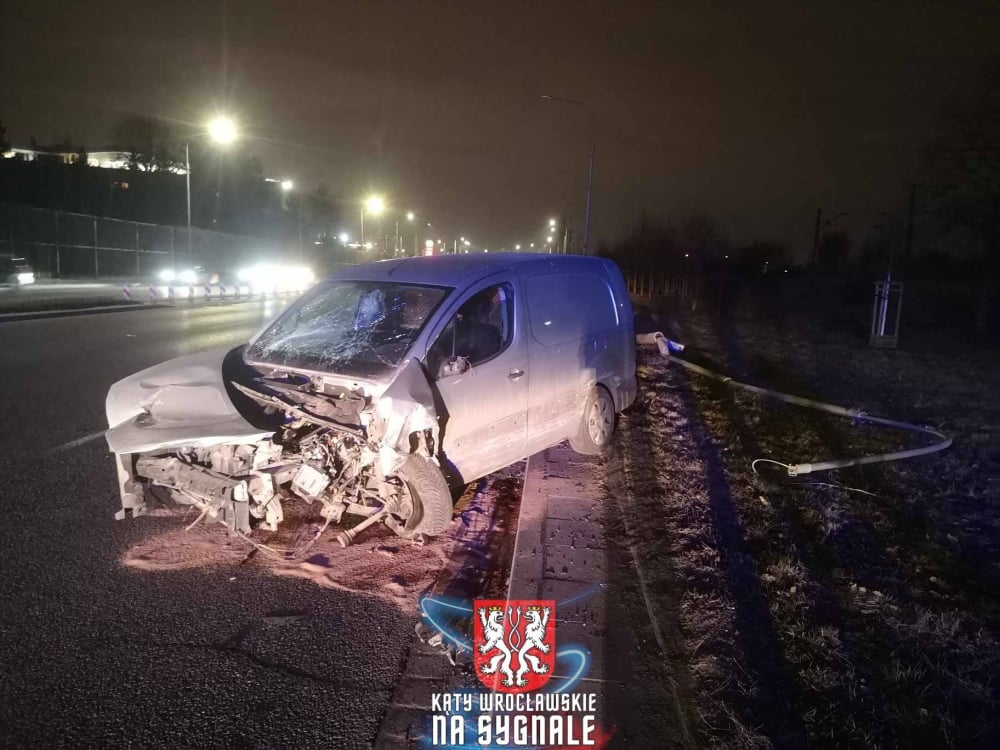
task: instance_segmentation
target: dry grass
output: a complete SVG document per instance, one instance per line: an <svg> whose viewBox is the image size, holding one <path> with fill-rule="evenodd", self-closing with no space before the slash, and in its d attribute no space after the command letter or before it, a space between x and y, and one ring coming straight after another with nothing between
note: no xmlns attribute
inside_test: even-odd
<svg viewBox="0 0 1000 750"><path fill-rule="evenodd" d="M1000 362L995 352L875 351L846 336L818 336L805 322L746 306L721 319L674 315L672 335L690 345L689 358L756 383L909 421L935 425L957 436L954 448L935 457L795 479L775 467L755 475L748 464L758 456L798 462L893 450L910 438L738 394L667 364L651 353L641 353L641 401L621 422L629 512L644 520L636 551L662 599L657 606L675 611L685 698L701 744L732 747L821 745L994 747L1000 745L996 675L1000 673L1000 440Z"/></svg>

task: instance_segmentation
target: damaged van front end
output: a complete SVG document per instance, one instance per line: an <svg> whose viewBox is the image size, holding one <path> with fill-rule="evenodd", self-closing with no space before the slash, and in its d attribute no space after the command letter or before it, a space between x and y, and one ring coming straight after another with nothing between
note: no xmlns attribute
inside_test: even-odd
<svg viewBox="0 0 1000 750"><path fill-rule="evenodd" d="M431 388L420 362L405 355L424 320L412 321L398 330L381 326L392 310L391 293L361 289L361 306L370 305L364 321L357 318L358 289L340 290L334 285L300 300L246 347L188 355L142 371L113 385L107 397L108 443L116 459L122 508L115 517L141 516L156 502L171 501L200 510L199 518L223 523L232 534L246 538L256 529L274 532L284 519L284 506L290 502L314 503L327 523L342 524L337 540L346 547L364 529L381 522L401 536L419 541L443 532L452 518L451 492L437 464L438 426ZM353 317L345 326L356 333L349 342L335 340L330 332L345 324L333 296L352 296ZM358 352L376 353L367 361Z"/></svg>

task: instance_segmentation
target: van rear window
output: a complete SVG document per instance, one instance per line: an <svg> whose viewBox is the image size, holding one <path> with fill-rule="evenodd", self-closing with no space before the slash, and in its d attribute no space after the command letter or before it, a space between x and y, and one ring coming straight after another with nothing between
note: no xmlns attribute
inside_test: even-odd
<svg viewBox="0 0 1000 750"><path fill-rule="evenodd" d="M553 345L616 328L619 322L612 292L606 281L593 273L551 273L529 277L525 284L529 318L533 337L542 345Z"/></svg>

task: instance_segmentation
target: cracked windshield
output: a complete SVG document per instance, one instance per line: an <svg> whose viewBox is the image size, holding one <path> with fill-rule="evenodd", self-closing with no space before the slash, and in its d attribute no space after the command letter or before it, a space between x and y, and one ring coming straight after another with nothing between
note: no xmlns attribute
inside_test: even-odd
<svg viewBox="0 0 1000 750"><path fill-rule="evenodd" d="M448 288L365 282L341 282L319 286L278 320L248 349L247 358L252 361L303 369L327 371L358 377L380 377L398 365L432 313L448 292Z"/></svg>

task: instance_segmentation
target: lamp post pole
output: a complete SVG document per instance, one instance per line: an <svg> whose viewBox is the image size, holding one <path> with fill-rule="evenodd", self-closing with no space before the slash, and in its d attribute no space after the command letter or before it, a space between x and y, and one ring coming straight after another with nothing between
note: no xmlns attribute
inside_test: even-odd
<svg viewBox="0 0 1000 750"><path fill-rule="evenodd" d="M190 177L191 173L189 147L191 142L186 139L185 144L186 194L187 233L188 262L191 263L192 253L192 241L191 237L192 227L191 202L191 184ZM174 251L173 265L176 266L176 247Z"/></svg>
<svg viewBox="0 0 1000 750"><path fill-rule="evenodd" d="M584 101L560 97L555 97L547 95L542 95L541 99L583 107L591 114L591 146L589 158L588 181L586 202L585 221L583 245L583 253L588 255L590 229L593 181L596 150L596 115L592 107Z"/></svg>

